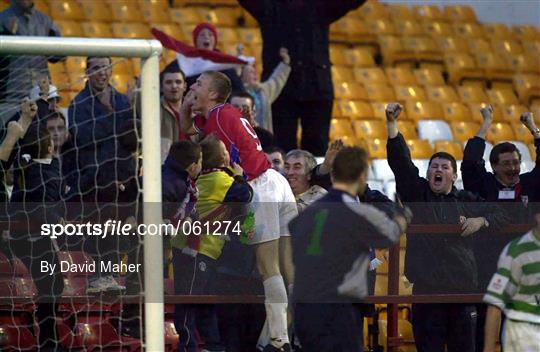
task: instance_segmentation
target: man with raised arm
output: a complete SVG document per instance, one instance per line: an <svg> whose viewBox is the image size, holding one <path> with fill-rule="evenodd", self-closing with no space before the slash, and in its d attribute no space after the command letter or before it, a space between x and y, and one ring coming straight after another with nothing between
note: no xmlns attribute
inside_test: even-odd
<svg viewBox="0 0 540 352"><path fill-rule="evenodd" d="M454 185L457 178L456 159L448 153L440 152L433 154L430 159L426 178L420 176L417 167L412 163L410 151L404 138L398 129L397 120L403 108L397 103L390 103L386 110L388 135L387 148L388 162L395 176L397 191L404 203L410 205L413 211L415 224L432 225L461 225L461 233L452 232L441 234L417 234L408 237L405 261L405 275L413 284L413 294L451 294L475 292L477 285L476 264L473 252L473 242L472 235L484 228L497 228L501 226L503 215L499 209L480 202L481 198L469 192L457 190ZM444 351L446 346L448 352L466 352L475 350L476 309L473 304L463 303L459 304L413 304L413 330L418 352Z"/></svg>
<svg viewBox="0 0 540 352"><path fill-rule="evenodd" d="M231 161L240 165L254 193L251 205L255 218L255 232L249 243L255 245L256 257L259 271L262 277L266 300L265 305L269 333L271 340L269 344L261 346L267 351L279 351L288 349L290 345L287 330L287 292L282 273L290 286L294 282L290 238L287 226L290 220L297 215L295 198L286 179L272 168L263 151L259 139L251 126L238 109L225 103L231 93L231 83L228 77L222 73L208 70L200 76L190 88L182 107L182 132L203 137L213 134L224 143L231 157ZM193 112L199 113L195 119L191 118Z"/></svg>

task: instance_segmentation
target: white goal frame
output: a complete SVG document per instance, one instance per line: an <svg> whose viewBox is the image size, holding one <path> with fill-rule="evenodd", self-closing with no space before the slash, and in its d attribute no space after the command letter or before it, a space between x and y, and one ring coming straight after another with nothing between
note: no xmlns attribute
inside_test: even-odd
<svg viewBox="0 0 540 352"><path fill-rule="evenodd" d="M142 149L144 168L143 186L144 202L144 224L158 224L162 222L161 206L156 206L162 201L161 188L160 123L159 88L159 60L162 49L161 43L156 40L122 39L42 37L18 36L0 36L0 54L5 55L77 56L100 56L141 58L141 90L142 118ZM161 236L144 236L144 300L145 310L144 328L145 332L144 347L147 351L164 351L164 299L162 238Z"/></svg>

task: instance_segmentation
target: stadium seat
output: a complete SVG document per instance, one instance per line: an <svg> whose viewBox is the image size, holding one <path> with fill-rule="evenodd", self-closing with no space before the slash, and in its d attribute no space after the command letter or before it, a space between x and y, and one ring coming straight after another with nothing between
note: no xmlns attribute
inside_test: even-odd
<svg viewBox="0 0 540 352"><path fill-rule="evenodd" d="M347 100L345 101L340 101L337 103L341 112L342 117L346 117L352 120L361 119L375 119L374 114L371 106L369 103L360 101Z"/></svg>
<svg viewBox="0 0 540 352"><path fill-rule="evenodd" d="M230 43L234 45L236 45L239 41L238 35L235 28L231 28L221 27L223 28L218 28L218 32L219 42Z"/></svg>
<svg viewBox="0 0 540 352"><path fill-rule="evenodd" d="M338 83L351 81L354 75L352 69L348 67L344 66L332 66L331 68L332 78L334 82L338 82Z"/></svg>
<svg viewBox="0 0 540 352"><path fill-rule="evenodd" d="M436 152L446 152L452 155L457 160L462 160L463 158L463 152L462 145L461 143L449 140L438 140L440 141L435 141L434 146L435 153Z"/></svg>
<svg viewBox="0 0 540 352"><path fill-rule="evenodd" d="M454 33L452 26L449 23L440 21L426 21L423 23L424 31L425 33L433 37L441 37L452 36Z"/></svg>
<svg viewBox="0 0 540 352"><path fill-rule="evenodd" d="M383 35L378 37L378 39L385 66L394 66L398 64L405 63L416 63L416 57L414 52L405 48L402 43L400 38L396 36L387 35Z"/></svg>
<svg viewBox="0 0 540 352"><path fill-rule="evenodd" d="M387 8L390 15L394 21L399 20L416 20L416 17L414 13L411 8L407 4L393 3L389 3Z"/></svg>
<svg viewBox="0 0 540 352"><path fill-rule="evenodd" d="M493 88L487 91L491 103L494 104L518 104L519 102L517 97L514 92L510 89Z"/></svg>
<svg viewBox="0 0 540 352"><path fill-rule="evenodd" d="M51 15L50 6L48 2L46 1L35 1L34 4L34 8L40 11L54 19ZM3 7L5 7L1 9L2 11L6 9L10 6L10 1L3 1L0 6L1 8L3 4Z"/></svg>
<svg viewBox="0 0 540 352"><path fill-rule="evenodd" d="M186 40L186 39L182 30L176 23L153 23L150 27L155 28L179 40ZM220 34L223 29L222 29L219 30Z"/></svg>
<svg viewBox="0 0 540 352"><path fill-rule="evenodd" d="M515 140L515 136L511 126L507 123L497 122L492 124L488 130L486 137L486 140L489 140L491 143L496 144L504 141Z"/></svg>
<svg viewBox="0 0 540 352"><path fill-rule="evenodd" d="M450 86L445 85L443 86L426 86L426 91L429 100L443 103L448 102L459 102L460 100L454 89Z"/></svg>
<svg viewBox="0 0 540 352"><path fill-rule="evenodd" d="M133 65L130 59L124 58L112 58L112 70L114 74L118 74L134 76L133 71Z"/></svg>
<svg viewBox="0 0 540 352"><path fill-rule="evenodd" d="M445 83L444 79L442 75L441 71L427 68L414 69L414 75L418 84L426 86L427 85L435 86L444 85Z"/></svg>
<svg viewBox="0 0 540 352"><path fill-rule="evenodd" d="M74 272L68 272L64 273L64 288L63 295L70 296L80 296L86 294L87 278L92 273L85 271ZM59 251L58 256L59 260L69 263L70 265L75 264L91 263L94 261L90 256L83 252L77 251Z"/></svg>
<svg viewBox="0 0 540 352"><path fill-rule="evenodd" d="M496 108L500 109L503 115L504 119L504 121L512 123L513 122L519 122L520 120L520 115L525 112L528 112L529 110L525 105L519 104L501 104L503 105L498 105Z"/></svg>
<svg viewBox="0 0 540 352"><path fill-rule="evenodd" d="M111 10L109 5L104 1L80 1L80 5L81 5L85 15L86 19L90 21L102 21L107 22L111 20Z"/></svg>
<svg viewBox="0 0 540 352"><path fill-rule="evenodd" d="M480 126L480 124L476 122L472 122L468 121L457 121L449 122L452 130L453 139L461 142L465 142L476 134Z"/></svg>
<svg viewBox="0 0 540 352"><path fill-rule="evenodd" d="M371 51L365 48L355 48L353 49L348 49L344 52L346 64L351 66L358 67L375 67L375 62Z"/></svg>
<svg viewBox="0 0 540 352"><path fill-rule="evenodd" d="M445 63L446 69L448 73L449 82L453 84L461 84L465 80L475 80L484 81L485 79L483 70L481 65L477 65L473 57L466 53L449 53L445 55Z"/></svg>
<svg viewBox="0 0 540 352"><path fill-rule="evenodd" d="M370 32L380 36L395 35L398 33L397 29L393 22L383 19L367 19L368 29L369 27Z"/></svg>
<svg viewBox="0 0 540 352"><path fill-rule="evenodd" d="M344 137L354 137L355 134L350 121L342 119L332 119L330 127L330 139L333 140L338 139Z"/></svg>
<svg viewBox="0 0 540 352"><path fill-rule="evenodd" d="M416 130L416 126L414 122L406 120L402 120L400 118L397 122L397 125L400 132L403 135L405 139L418 139L417 133Z"/></svg>
<svg viewBox="0 0 540 352"><path fill-rule="evenodd" d="M436 42L432 38L425 36L412 36L410 37L403 37L402 41L404 49L414 52L416 60L421 63L440 64L442 68L443 56Z"/></svg>
<svg viewBox="0 0 540 352"><path fill-rule="evenodd" d="M534 139L532 135L528 129L520 122L515 122L520 120L518 116L518 120L514 120L510 123L516 137L516 139L524 143L528 144L532 144L534 141Z"/></svg>
<svg viewBox="0 0 540 352"><path fill-rule="evenodd" d="M393 89L389 86L385 84L366 84L365 87L369 101L395 101L395 95Z"/></svg>
<svg viewBox="0 0 540 352"><path fill-rule="evenodd" d="M511 57L515 55L523 54L524 50L522 45L516 40L510 39L495 39L491 38L491 45L495 52L504 57Z"/></svg>
<svg viewBox="0 0 540 352"><path fill-rule="evenodd" d="M513 81L515 90L516 90L521 101L527 104L531 104L533 99L540 97L540 75L528 74L519 74L514 76Z"/></svg>
<svg viewBox="0 0 540 352"><path fill-rule="evenodd" d="M239 39L242 43L247 44L262 44L262 40L260 32L261 31L257 28L238 28L238 31Z"/></svg>
<svg viewBox="0 0 540 352"><path fill-rule="evenodd" d="M445 20L444 14L440 7L436 5L413 5L413 11L419 21L440 21Z"/></svg>
<svg viewBox="0 0 540 352"><path fill-rule="evenodd" d="M130 22L139 22L143 19L142 13L139 7L137 2L133 1L121 0L117 0L109 2L111 8L112 16L115 21Z"/></svg>
<svg viewBox="0 0 540 352"><path fill-rule="evenodd" d="M330 61L332 65L349 66L349 64L346 59L345 54L346 47L342 45L331 45L329 49L330 57Z"/></svg>
<svg viewBox="0 0 540 352"><path fill-rule="evenodd" d="M458 86L458 92L460 96L462 102L467 103L488 103L489 101L488 95L486 95L485 91L481 88L474 86Z"/></svg>
<svg viewBox="0 0 540 352"><path fill-rule="evenodd" d="M539 38L540 36L540 32L535 25L519 24L521 25L513 25L512 30L512 31L520 40L524 41L535 40Z"/></svg>
<svg viewBox="0 0 540 352"><path fill-rule="evenodd" d="M380 139L387 140L387 132L386 123L380 120L357 120L352 122L355 134L358 140L359 139L369 140L374 139Z"/></svg>
<svg viewBox="0 0 540 352"><path fill-rule="evenodd" d="M387 84L387 78L382 68L376 67L371 68L356 68L353 70L355 79L356 81L365 85L376 84Z"/></svg>
<svg viewBox="0 0 540 352"><path fill-rule="evenodd" d="M127 340L119 336L113 325L108 322L100 322L86 321L83 319L78 319L73 329L74 335L74 347L78 349L82 348L86 351L90 352L102 350L131 351L140 351L140 340L131 339Z"/></svg>
<svg viewBox="0 0 540 352"><path fill-rule="evenodd" d="M469 108L466 104L459 102L452 102L450 103L444 103L442 108L444 115L444 119L448 122L452 122L467 121L471 119L471 112Z"/></svg>
<svg viewBox="0 0 540 352"><path fill-rule="evenodd" d="M66 59L65 63L67 71L71 74L84 74L86 67L86 58L82 57L68 56Z"/></svg>
<svg viewBox="0 0 540 352"><path fill-rule="evenodd" d="M386 121L386 108L390 101L383 102L379 101L375 102L372 102L371 104L375 118L384 121ZM400 114L400 119L407 119L407 112L405 108L405 111L402 111L401 116Z"/></svg>
<svg viewBox="0 0 540 352"><path fill-rule="evenodd" d="M491 48L491 43L487 39L478 37L473 37L475 38L468 38L467 40L467 44L469 48L469 52L471 53L484 52L488 52L493 50L492 46Z"/></svg>
<svg viewBox="0 0 540 352"><path fill-rule="evenodd" d="M79 22L73 21L55 21L56 24L61 32L62 36L71 37L84 37L84 32Z"/></svg>
<svg viewBox="0 0 540 352"><path fill-rule="evenodd" d="M444 7L444 12L446 19L455 22L477 22L476 14L474 10L471 6L465 5L448 5Z"/></svg>
<svg viewBox="0 0 540 352"><path fill-rule="evenodd" d="M418 139L414 139L412 140L406 140L407 144L411 152L412 159L429 159L433 153L433 148L428 140Z"/></svg>
<svg viewBox="0 0 540 352"><path fill-rule="evenodd" d="M164 9L160 7L148 6L141 6L140 11L142 14L142 18L146 22L150 24L161 23L166 23L171 22L172 19L170 14L168 8Z"/></svg>
<svg viewBox="0 0 540 352"><path fill-rule="evenodd" d="M365 19L390 19L390 14L387 8L384 4L380 3L377 1L367 1L357 10L359 15Z"/></svg>
<svg viewBox="0 0 540 352"><path fill-rule="evenodd" d="M50 8L50 12L53 16L55 20L85 20L85 14L79 2L63 0L52 0L49 2Z"/></svg>
<svg viewBox="0 0 540 352"><path fill-rule="evenodd" d="M424 35L424 29L419 21L413 20L399 20L395 22L396 29L398 34L405 37L408 36L420 36Z"/></svg>
<svg viewBox="0 0 540 352"><path fill-rule="evenodd" d="M531 40L523 42L522 42L525 52L530 54L537 55L540 53L540 39L535 39L537 40Z"/></svg>
<svg viewBox="0 0 540 352"><path fill-rule="evenodd" d="M527 53L518 54L508 55L506 58L510 68L514 71L520 73L529 73L540 74L540 60L536 54Z"/></svg>
<svg viewBox="0 0 540 352"><path fill-rule="evenodd" d="M218 27L236 27L240 13L236 7L217 7L217 8L210 10L203 8L200 11L201 17L203 21L210 22Z"/></svg>
<svg viewBox="0 0 540 352"><path fill-rule="evenodd" d="M137 23L128 23L118 22L112 24L112 29L113 33L116 38L133 39L148 39L152 38L149 26L141 22Z"/></svg>
<svg viewBox="0 0 540 352"><path fill-rule="evenodd" d="M397 100L403 103L408 100L426 100L426 93L422 87L416 85L412 85L408 86L404 85L405 86L395 86L394 89Z"/></svg>
<svg viewBox="0 0 540 352"><path fill-rule="evenodd" d="M120 92L124 94L128 91L128 87L131 85L134 85L134 79L133 75L127 74L120 74L116 73L113 71L110 82L112 86Z"/></svg>
<svg viewBox="0 0 540 352"><path fill-rule="evenodd" d="M345 82L341 82L343 83L334 84L334 92L337 99L365 100L367 100L367 93L365 88L361 84L354 82L349 83Z"/></svg>
<svg viewBox="0 0 540 352"><path fill-rule="evenodd" d="M169 10L171 19L172 21L181 25L190 24L196 24L202 22L202 18L196 8L190 7L184 7L180 8L172 8Z"/></svg>
<svg viewBox="0 0 540 352"><path fill-rule="evenodd" d="M510 70L508 65L504 59L498 55L492 52L477 52L475 56L476 61L478 66L483 68L487 77L492 80L512 81L512 70Z"/></svg>
<svg viewBox="0 0 540 352"><path fill-rule="evenodd" d="M103 38L113 38L113 33L110 24L102 22L81 22L81 27L82 25L83 32L86 37Z"/></svg>
<svg viewBox="0 0 540 352"><path fill-rule="evenodd" d="M395 176L394 175L386 159L376 159L372 161L372 167L375 175L378 180L383 180L381 181L385 182L389 180L393 180Z"/></svg>
<svg viewBox="0 0 540 352"><path fill-rule="evenodd" d="M451 36L437 37L433 38L437 43L439 47L445 54L450 53L463 53L467 54L469 49L466 41L461 38L456 36L450 35Z"/></svg>
<svg viewBox="0 0 540 352"><path fill-rule="evenodd" d="M457 22L459 23L454 23L452 24L454 31L455 34L459 36L466 37L474 38L475 37L484 37L485 35L484 31L481 25L474 23L469 22L463 23Z"/></svg>
<svg viewBox="0 0 540 352"><path fill-rule="evenodd" d="M509 39L513 39L514 35L506 25L501 23L486 23L488 24L483 24L484 30L486 37L491 38L502 40Z"/></svg>
<svg viewBox="0 0 540 352"><path fill-rule="evenodd" d="M444 115L443 114L440 103L426 100L420 101L408 100L405 106L405 110L409 118L416 121L424 119L442 119Z"/></svg>
<svg viewBox="0 0 540 352"><path fill-rule="evenodd" d="M330 28L330 36L332 40L361 43L369 45L376 45L376 36L371 32L369 27L364 20L363 20L346 16L333 23Z"/></svg>
<svg viewBox="0 0 540 352"><path fill-rule="evenodd" d="M471 112L471 120L474 121L481 123L483 120L480 110L488 106L488 103L469 103L467 104ZM493 111L493 121L496 122L505 122L504 118L504 114L503 114L501 109L497 107L495 107Z"/></svg>
<svg viewBox="0 0 540 352"><path fill-rule="evenodd" d="M367 149L370 158L373 159L386 159L387 156L386 151L386 138L382 139L376 138L372 139L369 139L365 140L365 146Z"/></svg>
<svg viewBox="0 0 540 352"><path fill-rule="evenodd" d="M453 138L451 129L449 125L445 121L441 120L420 120L417 122L418 126L418 135L420 139L428 140L430 142L441 140L452 140Z"/></svg>
<svg viewBox="0 0 540 352"><path fill-rule="evenodd" d="M417 85L417 80L415 76L409 68L403 67L386 67L385 70L388 80L393 86L404 85Z"/></svg>

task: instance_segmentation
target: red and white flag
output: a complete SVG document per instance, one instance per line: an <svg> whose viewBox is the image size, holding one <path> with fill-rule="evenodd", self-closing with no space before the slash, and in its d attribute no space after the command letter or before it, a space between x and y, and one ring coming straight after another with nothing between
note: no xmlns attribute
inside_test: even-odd
<svg viewBox="0 0 540 352"><path fill-rule="evenodd" d="M234 56L211 50L201 49L191 46L179 41L153 27L151 32L158 41L166 48L177 52L177 60L180 67L187 77L195 76L209 70L216 71L221 71L226 69L235 68L248 64L248 61L243 60Z"/></svg>

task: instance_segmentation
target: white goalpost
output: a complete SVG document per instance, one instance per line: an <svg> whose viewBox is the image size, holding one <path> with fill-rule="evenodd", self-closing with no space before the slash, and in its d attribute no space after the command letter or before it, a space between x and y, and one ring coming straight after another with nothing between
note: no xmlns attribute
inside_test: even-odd
<svg viewBox="0 0 540 352"><path fill-rule="evenodd" d="M0 55L82 56L99 56L141 58L142 149L144 168L143 186L144 202L143 208L145 224L158 224L162 222L161 206L156 206L162 201L161 187L160 126L159 85L159 60L162 49L161 43L155 40L73 38L9 36L0 36ZM144 236L144 294L145 316L144 323L145 331L144 348L148 351L164 351L164 300L162 236Z"/></svg>

